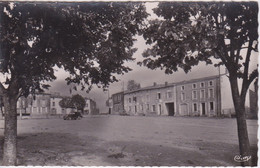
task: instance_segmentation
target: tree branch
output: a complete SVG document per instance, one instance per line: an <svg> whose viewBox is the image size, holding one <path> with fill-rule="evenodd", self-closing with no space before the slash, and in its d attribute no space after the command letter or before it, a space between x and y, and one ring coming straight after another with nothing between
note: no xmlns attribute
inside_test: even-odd
<svg viewBox="0 0 260 168"><path fill-rule="evenodd" d="M6 94L6 90L0 81L0 94L2 95Z"/></svg>
<svg viewBox="0 0 260 168"><path fill-rule="evenodd" d="M239 61L240 52L242 48L238 49L236 56L235 64L238 65Z"/></svg>
<svg viewBox="0 0 260 168"><path fill-rule="evenodd" d="M259 73L258 74L258 69L255 69L249 76L248 82L249 80L249 86L254 80L255 79L258 77Z"/></svg>
<svg viewBox="0 0 260 168"><path fill-rule="evenodd" d="M244 66L243 81L242 85L241 94L242 97L245 96L250 84L251 84L251 82L258 76L258 72L259 71L255 70L250 74L250 76L248 80L248 75L249 65L250 59L252 48L252 46L253 40L250 40L248 45L248 49L245 62L244 61Z"/></svg>
<svg viewBox="0 0 260 168"><path fill-rule="evenodd" d="M247 54L246 55L246 59L244 63L244 74L243 78L244 80L248 80L248 75L249 65L250 59L252 48L253 40L250 40L248 46Z"/></svg>

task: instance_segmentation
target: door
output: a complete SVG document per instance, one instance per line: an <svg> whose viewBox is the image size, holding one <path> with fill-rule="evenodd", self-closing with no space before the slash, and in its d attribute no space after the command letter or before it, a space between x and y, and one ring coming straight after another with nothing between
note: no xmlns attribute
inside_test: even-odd
<svg viewBox="0 0 260 168"><path fill-rule="evenodd" d="M202 113L202 115L206 115L206 107L205 103L201 103Z"/></svg>
<svg viewBox="0 0 260 168"><path fill-rule="evenodd" d="M169 116L174 116L175 112L174 105L173 101L172 103L166 103L166 108Z"/></svg>
<svg viewBox="0 0 260 168"><path fill-rule="evenodd" d="M184 115L188 115L188 108L187 104L181 104L181 115L186 116Z"/></svg>
<svg viewBox="0 0 260 168"><path fill-rule="evenodd" d="M161 115L162 113L162 108L160 103L159 106L159 114L157 115Z"/></svg>

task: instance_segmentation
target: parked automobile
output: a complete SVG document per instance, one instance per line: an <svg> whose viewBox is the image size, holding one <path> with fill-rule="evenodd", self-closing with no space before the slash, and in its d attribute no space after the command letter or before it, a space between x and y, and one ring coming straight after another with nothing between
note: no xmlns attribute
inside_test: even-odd
<svg viewBox="0 0 260 168"><path fill-rule="evenodd" d="M80 112L75 112L68 114L63 117L64 120L74 120L81 119L83 117Z"/></svg>

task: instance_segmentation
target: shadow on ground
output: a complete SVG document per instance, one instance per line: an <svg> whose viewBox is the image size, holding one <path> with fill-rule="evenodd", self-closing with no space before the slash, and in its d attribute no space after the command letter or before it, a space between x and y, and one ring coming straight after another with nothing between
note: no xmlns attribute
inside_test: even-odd
<svg viewBox="0 0 260 168"><path fill-rule="evenodd" d="M183 144L177 147L170 147L166 145L157 145L146 143L141 143L133 141L125 142L127 141L117 141L109 142L92 137L84 137L84 139L70 134L60 133L39 133L35 134L23 134L18 136L18 165L23 166L239 166L239 163L234 162L233 158L238 152L238 146L234 145L219 143L206 143L202 141L192 142L189 144ZM255 145L252 149L254 166L257 164L257 148ZM0 157L2 161L3 141L3 137L0 137L0 142L1 146L0 151Z"/></svg>

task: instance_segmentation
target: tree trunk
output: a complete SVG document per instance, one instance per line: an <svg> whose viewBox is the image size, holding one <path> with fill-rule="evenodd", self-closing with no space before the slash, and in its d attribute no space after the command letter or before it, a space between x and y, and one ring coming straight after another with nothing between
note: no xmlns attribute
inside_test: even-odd
<svg viewBox="0 0 260 168"><path fill-rule="evenodd" d="M235 107L236 111L236 115L237 123L238 134L239 144L240 154L242 158L246 156L251 156L250 150L250 146L248 134L247 127L245 111L245 106L241 106L240 104L240 107ZM250 160L245 162L241 162L241 166L251 166L251 158ZM237 106L239 106L238 104Z"/></svg>
<svg viewBox="0 0 260 168"><path fill-rule="evenodd" d="M5 118L5 122L4 139L3 161L3 165L6 166L12 166L16 165L17 149L17 118L16 105L17 101L16 97L8 95L4 95L3 100L4 98L5 115L4 113Z"/></svg>
<svg viewBox="0 0 260 168"><path fill-rule="evenodd" d="M238 134L239 146L241 158L248 156L251 156L250 150L250 146L247 128L246 118L245 103L245 95L240 95L238 90L238 86L237 79L233 77L230 77L231 90L232 92L233 101L236 113L237 126ZM250 166L252 162L251 163L251 158L249 161L241 162L241 166Z"/></svg>

